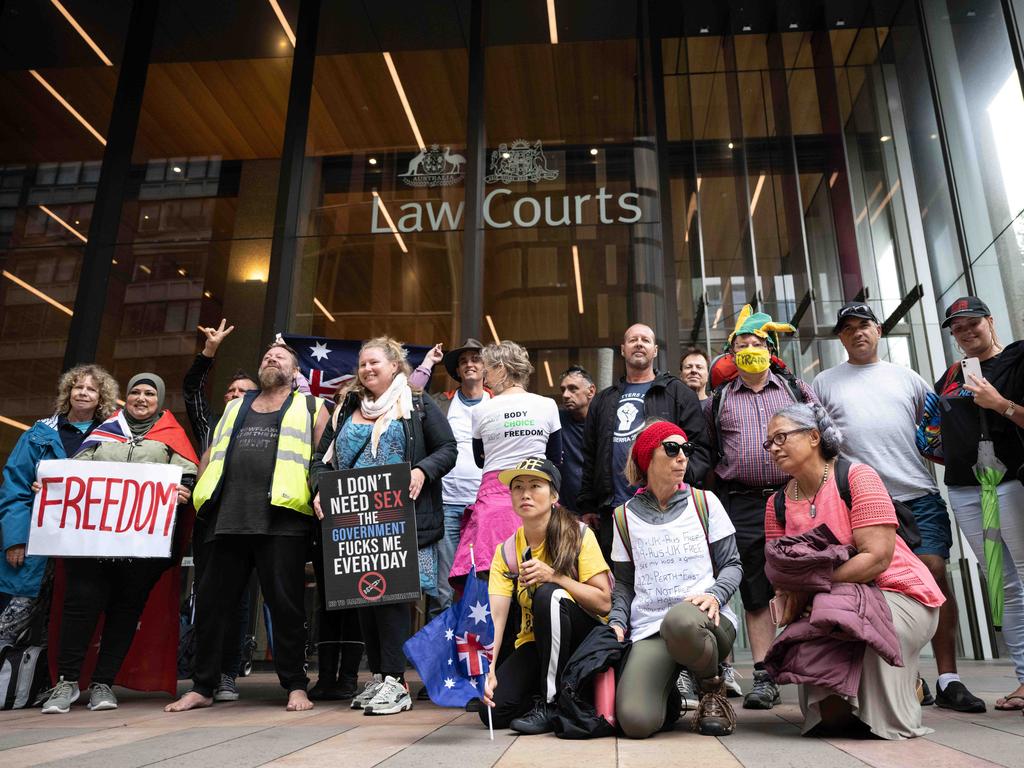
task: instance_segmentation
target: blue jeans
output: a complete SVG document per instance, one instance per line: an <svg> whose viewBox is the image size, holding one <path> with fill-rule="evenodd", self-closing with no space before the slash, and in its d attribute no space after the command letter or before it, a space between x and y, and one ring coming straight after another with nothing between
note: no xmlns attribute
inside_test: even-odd
<svg viewBox="0 0 1024 768"><path fill-rule="evenodd" d="M434 617L452 604L454 593L448 579L460 538L461 522L467 505L457 505L443 504L444 524L444 534L441 540L437 543L438 557L438 599L430 601L430 616Z"/></svg>

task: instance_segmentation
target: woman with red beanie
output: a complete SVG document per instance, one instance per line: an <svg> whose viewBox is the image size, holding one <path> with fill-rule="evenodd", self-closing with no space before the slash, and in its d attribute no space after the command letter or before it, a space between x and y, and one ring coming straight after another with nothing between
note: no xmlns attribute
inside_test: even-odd
<svg viewBox="0 0 1024 768"><path fill-rule="evenodd" d="M734 732L735 715L727 700L719 663L729 655L736 636L737 618L727 604L743 578L733 525L716 496L686 485L684 478L692 446L683 430L673 423L657 420L646 427L635 439L625 470L629 484L641 487L634 497L616 509L612 557L615 580L609 623L621 641L629 636L633 644L616 690L616 717L626 737L646 738L679 718L678 698L671 697L682 666L699 680L701 695L692 726L704 735L724 736Z"/></svg>

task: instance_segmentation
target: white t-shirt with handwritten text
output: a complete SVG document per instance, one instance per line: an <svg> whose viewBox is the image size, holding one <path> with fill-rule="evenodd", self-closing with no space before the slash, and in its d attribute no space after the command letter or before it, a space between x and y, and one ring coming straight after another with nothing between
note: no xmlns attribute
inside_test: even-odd
<svg viewBox="0 0 1024 768"><path fill-rule="evenodd" d="M485 464L482 471L487 472L512 468L527 458L545 455L548 437L561 428L557 406L554 400L532 393L521 393L495 397L472 408L472 437L483 441Z"/></svg>
<svg viewBox="0 0 1024 768"><path fill-rule="evenodd" d="M734 534L735 529L722 504L714 494L706 493L709 511L709 537L705 538L704 530L692 496L687 500L687 508L671 522L658 525L646 522L628 509L635 501L626 503L626 519L633 557L635 572L634 586L635 594L630 613L630 638L634 642L656 634L666 613L689 596L703 593L714 584L715 579L708 541L714 542ZM630 558L616 527L611 555L613 561L628 562ZM722 606L721 615L738 628L737 616L728 606Z"/></svg>

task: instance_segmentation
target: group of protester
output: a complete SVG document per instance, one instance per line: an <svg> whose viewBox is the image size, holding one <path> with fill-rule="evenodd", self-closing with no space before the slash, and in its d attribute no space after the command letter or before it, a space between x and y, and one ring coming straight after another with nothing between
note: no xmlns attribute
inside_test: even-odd
<svg viewBox="0 0 1024 768"><path fill-rule="evenodd" d="M615 719L628 737L648 738L693 710L693 729L712 736L732 734L737 720L728 697L744 695L730 660L740 621L728 603L738 590L755 668L743 707L768 710L780 701L779 684L799 683L805 734L857 729L892 740L922 735L921 703L967 712L986 710L956 674L957 611L945 568L953 538L950 516L932 474L922 460L917 433L934 397L948 492L958 523L981 562L985 556L979 485L974 469L982 434L1008 470L997 490L1002 519L1005 606L1002 626L1020 686L996 702L996 709L1024 709L1024 438L1024 346L999 343L990 310L975 296L952 303L943 323L965 356L980 361L981 378L953 366L932 388L915 371L880 360L881 325L868 304L854 301L840 308L835 329L849 360L803 383L780 360L778 334L796 330L746 306L723 354L713 361L697 347L682 355L679 376L654 368L658 353L655 330L639 323L626 330L621 348L626 374L599 392L589 372L573 365L560 378L562 406L527 389L533 368L526 350L512 341L485 345L474 339L446 352L436 345L414 372L399 341L383 336L363 343L354 377L329 403L303 390L296 352L279 340L264 353L256 376L232 376L221 418L214 421L202 390L218 348L232 327L202 328L207 342L185 379L185 400L201 460L164 404L165 382L152 372L133 375L120 411L117 384L99 366L78 366L61 377L55 416L38 422L20 439L4 470L0 514L4 560L0 567L0 592L10 596L0 618L0 644L12 643L25 630L50 569L45 559L24 554L38 462L52 457L180 465L178 532L192 531L189 509L198 513L191 542L196 564L195 664L192 689L166 708L171 713L238 699L239 646L248 621L247 588L254 570L271 616L274 665L292 711L310 709L316 700L344 700L367 715L390 715L413 708L402 647L412 632L412 611L404 603L327 611L324 599L318 479L324 471L409 463L420 576L431 616L449 606L473 570L488 582L496 642L479 709L482 720L529 735L553 730L562 673L593 632L604 631L631 647L616 680ZM83 659L101 612L105 617L98 659L88 692L90 709L116 709L113 686L152 587L181 557L184 541L168 559L66 558L56 685L48 692L43 713L66 713L77 698ZM317 682L307 694L304 567L312 559L319 589ZM919 653L931 641L939 673L934 698L918 674ZM423 391L439 362L458 388L430 396ZM356 683L364 651L371 676L360 691Z"/></svg>

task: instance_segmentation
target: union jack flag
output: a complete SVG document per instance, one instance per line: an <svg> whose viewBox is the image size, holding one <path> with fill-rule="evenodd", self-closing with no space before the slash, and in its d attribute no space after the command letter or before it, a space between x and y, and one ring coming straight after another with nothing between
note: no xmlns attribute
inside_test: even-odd
<svg viewBox="0 0 1024 768"><path fill-rule="evenodd" d="M493 642L486 645L482 643L480 635L469 632L456 637L456 647L459 660L464 663L467 676L475 678L487 671L493 655Z"/></svg>
<svg viewBox="0 0 1024 768"><path fill-rule="evenodd" d="M92 445L103 442L114 442L123 443L127 442L133 437L122 410L120 410L96 427L83 442L76 453L80 453Z"/></svg>

